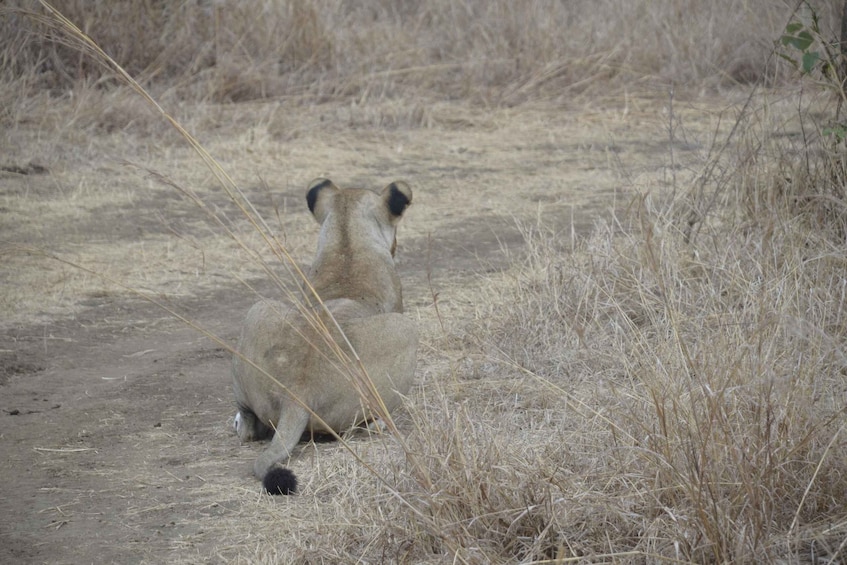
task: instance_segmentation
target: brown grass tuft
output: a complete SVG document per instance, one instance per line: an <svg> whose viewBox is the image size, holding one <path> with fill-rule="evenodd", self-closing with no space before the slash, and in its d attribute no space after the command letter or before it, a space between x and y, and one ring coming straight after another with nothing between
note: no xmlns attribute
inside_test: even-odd
<svg viewBox="0 0 847 565"><path fill-rule="evenodd" d="M676 0L621 2L615 0L517 3L479 1L410 3L385 0L364 5L340 4L323 0L294 1L153 3L143 0L114 3L67 0L54 3L56 8L92 37L109 55L155 94L176 93L182 100L231 102L286 97L315 102L343 96L363 100L427 95L431 99L463 97L486 105L513 105L537 99L568 100L583 93L607 93L610 85L630 91L652 90L658 82L703 89L779 81L789 75L769 63L769 55L791 12L786 4L764 0L721 0L716 3L680 2ZM63 92L85 83L100 89L116 85L113 75L64 40L35 1L14 0L0 8L0 61L6 86ZM817 8L825 31L837 29L837 2L820 2Z"/></svg>
<svg viewBox="0 0 847 565"><path fill-rule="evenodd" d="M679 228L680 200L662 204L646 196L637 201L629 223L603 224L573 252L544 227L525 227L526 258L492 294L479 319L490 320L480 331L489 354L559 387L568 403L590 404L607 417L603 436L589 456L593 464L582 479L589 484L606 475L626 482L628 487L614 507L629 509L615 519L630 525L617 537L595 538L589 552L647 550L665 558L699 562L756 562L800 559L814 546L834 562L843 559L847 492L842 454L847 445L843 378L847 373L844 275L843 216L829 211L844 206L844 196L831 180L844 171L839 153L825 150L831 141L807 145L802 153L781 151L777 145L753 155L738 153L743 169L715 187L725 205L714 206L693 244ZM755 197L767 199L767 208L750 204ZM598 512L591 520L609 524L609 518Z"/></svg>

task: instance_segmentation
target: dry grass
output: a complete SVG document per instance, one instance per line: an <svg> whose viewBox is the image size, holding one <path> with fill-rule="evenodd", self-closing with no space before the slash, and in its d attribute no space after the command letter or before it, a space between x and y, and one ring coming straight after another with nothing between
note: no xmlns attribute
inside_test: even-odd
<svg viewBox="0 0 847 565"><path fill-rule="evenodd" d="M845 236L844 147L816 134L820 125L801 113L804 137L758 100L742 112L731 138L721 132L689 174L681 173L666 187L635 198L628 212L598 223L589 235L561 234L544 225L522 224L526 246L511 258L511 269L465 287L471 307L444 307L426 331L430 373L413 398L396 442L349 442L356 455L340 466L313 465L307 499L285 505L250 500L255 537L239 531L216 557L240 562L393 562L528 563L577 562L839 563L847 559L847 476L845 423ZM431 101L459 97L474 105L509 106L613 91L646 90L670 82L710 90L751 83L779 85L788 72L765 64L791 9L779 2L591 2L514 4L481 2L377 3L356 7L316 0L308 3L120 4L68 2L57 5L150 89L176 105L286 98L299 105L338 99L377 110L369 123L389 128L418 128L432 123ZM14 129L72 88L81 94L68 102L80 128L110 128L142 136L157 132L122 114L86 118L79 96L107 108L137 104L113 86L114 72L100 70L75 47L24 38L29 25L52 38L53 24L20 11L20 3L3 7L3 123ZM148 21L130 35L115 33L127 19ZM819 5L824 21L831 21L837 2ZM307 525L277 533L282 521Z"/></svg>
<svg viewBox="0 0 847 565"><path fill-rule="evenodd" d="M275 2L153 3L141 0L113 4L68 0L54 4L143 85L165 101L239 101L286 98L307 104L335 99L355 100L358 104L387 98L464 99L486 105L511 105L538 99L567 101L583 93L606 93L610 86L639 92L672 82L683 88L703 89L782 80L786 74L768 63L773 42L786 23L792 3L761 0L723 0L709 3L675 0L624 2L619 1L533 2L518 6L507 2L439 1L420 3L383 1L357 5L320 0L305 2ZM6 120L28 106L24 99L48 91L57 96L72 88L107 88L116 84L113 73L99 66L62 37L35 2L18 0L4 4L0 35L4 81L0 88ZM834 29L838 1L815 2L826 30Z"/></svg>
<svg viewBox="0 0 847 565"><path fill-rule="evenodd" d="M847 373L843 225L789 199L752 216L737 213L754 188L765 194L775 182L799 195L828 189L818 179L841 174L841 162L824 151L810 165L816 174L785 179L776 162L786 165L793 157L773 146L765 154L736 156L747 174L729 176L724 191L728 206L716 206L693 243L679 227L698 191L696 179L679 199L640 197L627 216L599 224L590 236L570 240L541 226L525 226L526 248L511 270L489 280L476 302L475 322L460 329L450 323L439 344L453 363L413 399L404 447L374 467L392 479L390 489L379 488L355 511L356 523L337 529L341 544L310 546L283 560L431 562L494 563L610 562L839 563L847 547L844 377ZM270 563L282 557L260 546L250 558ZM451 328L466 340L458 348L450 337Z"/></svg>
<svg viewBox="0 0 847 565"><path fill-rule="evenodd" d="M508 375L520 371L535 377L541 390L556 385L577 419L593 425L579 431L580 438L596 431L597 415L602 415L601 435L582 481L627 485L608 500L599 495L592 523L615 524L616 538L608 531L581 555L639 550L642 556L700 562L842 562L847 544L847 524L844 512L847 493L842 454L845 448L845 286L845 206L843 146L800 113L807 136L786 135L785 122L775 124L769 111L739 117L742 131L729 159L716 147L701 174L669 197L644 196L634 201L629 215L599 225L591 236L575 244L539 226L525 227L525 257L509 277L498 283L478 318L487 322L479 331L487 357L501 361ZM684 221L697 209L697 230Z"/></svg>
<svg viewBox="0 0 847 565"><path fill-rule="evenodd" d="M580 480L617 486L593 501L597 506L591 522L616 524L617 536L597 537L583 555L636 549L653 555L696 562L768 562L809 559L810 547L837 562L843 558L845 482L843 470L844 430L844 256L828 239L795 217L760 227L717 230L695 247L687 245L668 217L646 205L640 211L643 231L602 229L580 244L577 254L565 254L559 244L543 238L532 245L533 259L495 294L509 297L495 307L503 316L485 330L491 357L502 359L564 389L560 394L577 408L567 429L578 426L578 436L601 433Z"/></svg>

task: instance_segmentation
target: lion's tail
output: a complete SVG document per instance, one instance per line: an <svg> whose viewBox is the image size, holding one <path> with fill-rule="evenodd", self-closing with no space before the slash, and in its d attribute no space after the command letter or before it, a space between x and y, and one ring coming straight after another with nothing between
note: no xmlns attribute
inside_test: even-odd
<svg viewBox="0 0 847 565"><path fill-rule="evenodd" d="M304 407L297 405L287 405L282 408L273 438L265 450L257 459L254 464L254 475L261 480L266 491L273 495L281 494L285 495L292 494L297 491L297 478L291 470L283 466L281 462L289 458L292 450L298 443L309 422L310 412Z"/></svg>
<svg viewBox="0 0 847 565"><path fill-rule="evenodd" d="M297 479L293 471L279 464L274 464L268 471L263 478L262 482L265 489L270 495L287 495L295 493L297 488Z"/></svg>

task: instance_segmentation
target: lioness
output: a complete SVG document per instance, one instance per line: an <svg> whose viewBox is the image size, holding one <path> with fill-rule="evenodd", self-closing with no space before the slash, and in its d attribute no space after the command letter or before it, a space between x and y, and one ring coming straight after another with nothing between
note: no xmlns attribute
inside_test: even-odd
<svg viewBox="0 0 847 565"><path fill-rule="evenodd" d="M415 368L418 336L416 325L403 315L401 288L393 258L396 247L396 226L412 200L412 191L404 182L392 182L379 193L363 189L340 189L328 179L317 179L310 184L306 196L309 209L321 226L315 258L307 278L354 348L387 409L394 409L411 386ZM270 444L254 463L254 472L270 494L292 494L298 486L294 474L282 466L305 431L340 433L370 418L358 393L323 334L315 326L322 325L349 356L351 352L326 311L314 299L312 304L299 309L277 302L263 301L254 305L248 313L233 362L233 385L238 409L234 428L242 442L263 438L275 430ZM280 384L273 382L262 371L274 377Z"/></svg>

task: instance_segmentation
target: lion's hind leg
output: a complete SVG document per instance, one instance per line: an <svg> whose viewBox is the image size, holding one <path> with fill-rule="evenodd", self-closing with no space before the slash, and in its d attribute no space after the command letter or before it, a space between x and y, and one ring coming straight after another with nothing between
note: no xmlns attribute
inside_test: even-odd
<svg viewBox="0 0 847 565"><path fill-rule="evenodd" d="M259 456L254 465L254 474L263 481L263 485L269 494L291 494L295 492L297 487L297 481L293 472L283 466L283 462L289 458L292 451L299 441L309 422L310 412L295 402L285 402L281 411L276 430L270 443L263 453Z"/></svg>

